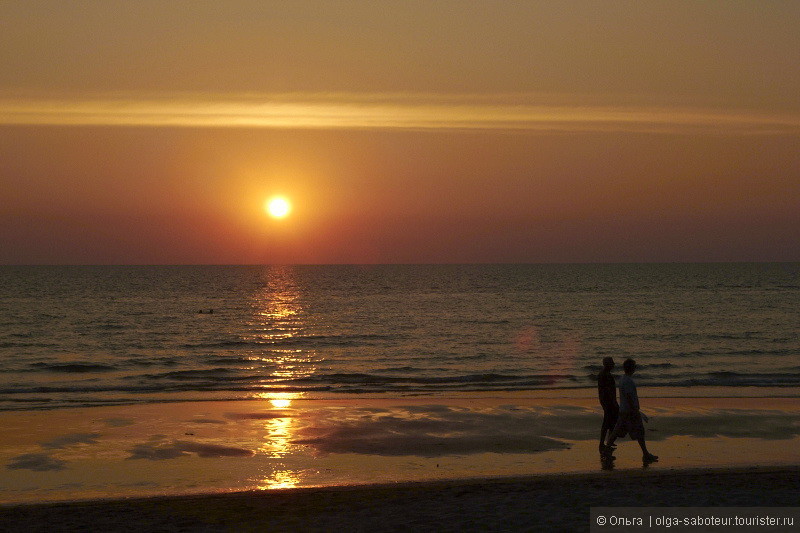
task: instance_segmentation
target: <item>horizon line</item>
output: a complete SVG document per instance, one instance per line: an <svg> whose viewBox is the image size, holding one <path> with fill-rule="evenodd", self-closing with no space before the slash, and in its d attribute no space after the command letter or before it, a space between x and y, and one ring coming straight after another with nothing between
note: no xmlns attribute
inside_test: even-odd
<svg viewBox="0 0 800 533"><path fill-rule="evenodd" d="M728 264L800 264L800 260L728 260L684 261L676 260L674 261L559 261L523 262L508 261L492 262L400 262L384 263L380 262L348 263L0 263L0 267L201 267L205 266L214 267L271 267L278 266L283 267L306 266L354 266L358 267L367 266L504 266L575 265L705 265Z"/></svg>

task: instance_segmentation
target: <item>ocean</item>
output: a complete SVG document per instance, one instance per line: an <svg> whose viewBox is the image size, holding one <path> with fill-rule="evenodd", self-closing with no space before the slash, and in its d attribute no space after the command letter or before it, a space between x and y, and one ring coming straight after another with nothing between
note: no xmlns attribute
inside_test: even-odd
<svg viewBox="0 0 800 533"><path fill-rule="evenodd" d="M712 264L273 266L0 266L0 410L24 410L169 401L253 398L271 394L320 395L432 395L476 391L528 391L544 389L592 389L603 356L613 356L619 366L629 356L640 364L636 376L640 387L749 388L754 391L800 386L800 263Z"/></svg>

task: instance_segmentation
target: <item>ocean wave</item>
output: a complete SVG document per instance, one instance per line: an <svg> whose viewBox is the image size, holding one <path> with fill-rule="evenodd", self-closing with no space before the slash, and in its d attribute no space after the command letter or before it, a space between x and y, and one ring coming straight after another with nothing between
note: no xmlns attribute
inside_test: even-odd
<svg viewBox="0 0 800 533"><path fill-rule="evenodd" d="M129 329L132 327L126 324L112 323L102 323L100 324L94 324L88 329L111 330L118 330Z"/></svg>
<svg viewBox="0 0 800 533"><path fill-rule="evenodd" d="M783 348L779 349L757 349L735 350L697 350L674 354L678 357L700 357L717 356L721 357L742 356L748 357L753 356L795 356L800 355L800 349L796 348Z"/></svg>
<svg viewBox="0 0 800 533"><path fill-rule="evenodd" d="M671 363L637 363L637 367L639 370L657 368L670 368L676 366ZM588 364L581 367L585 370L590 370L598 373L603 366L599 364ZM621 367L621 362L625 360L621 356L615 361L616 367Z"/></svg>
<svg viewBox="0 0 800 533"><path fill-rule="evenodd" d="M26 342L8 341L0 342L0 349L7 348L57 348L60 346L58 344L46 342Z"/></svg>
<svg viewBox="0 0 800 533"><path fill-rule="evenodd" d="M56 408L69 405L86 406L109 404L119 401L133 403L152 401L152 395L196 393L200 397L206 393L259 394L267 392L345 394L432 394L454 392L505 392L550 389L587 389L595 386L590 378L566 374L549 374L517 376L502 374L475 374L455 376L411 376L392 378L370 374L326 374L288 380L249 375L245 376L225 375L204 376L197 373L171 374L170 379L135 376L110 382L76 382L72 384L12 386L0 387L4 400L0 404L0 410L17 410L21 408ZM800 373L774 374L749 374L725 371L687 376L664 377L656 375L651 378L639 377L640 387L703 387L707 386L795 388L800 386ZM133 399L121 400L107 395L134 394Z"/></svg>
<svg viewBox="0 0 800 533"><path fill-rule="evenodd" d="M145 357L143 358L132 358L128 361L128 365L135 366L145 367L162 366L170 367L179 364L178 359L173 357Z"/></svg>
<svg viewBox="0 0 800 533"><path fill-rule="evenodd" d="M269 362L257 358L253 358L238 356L210 356L202 359L204 363L211 365L229 365L233 366L240 365L244 365L251 366L256 364L262 367L269 365Z"/></svg>
<svg viewBox="0 0 800 533"><path fill-rule="evenodd" d="M111 365L91 363L45 363L37 362L29 365L33 370L50 372L73 373L111 372L118 368Z"/></svg>
<svg viewBox="0 0 800 533"><path fill-rule="evenodd" d="M147 374L140 376L131 376L131 379L136 379L143 378L155 380L162 380L199 381L207 380L207 382L224 381L238 381L259 380L265 377L261 375L241 375L236 373L236 370L227 368L218 367L213 369L203 369L172 371L155 374Z"/></svg>
<svg viewBox="0 0 800 533"><path fill-rule="evenodd" d="M753 387L800 387L800 373L742 373L730 371L714 371L716 372L698 373L692 374L688 378L686 374L670 376L657 375L653 376L640 376L637 380L645 384L649 387L655 386L674 387L708 386Z"/></svg>
<svg viewBox="0 0 800 533"><path fill-rule="evenodd" d="M418 372L422 370L422 369L418 367L406 366L401 366L397 367L390 367L378 369L374 370L377 372L395 373L398 372Z"/></svg>
<svg viewBox="0 0 800 533"><path fill-rule="evenodd" d="M360 334L362 335L315 335L269 338L269 336L246 339L229 340L183 344L181 348L190 349L232 348L243 347L257 347L261 348L273 346L282 347L326 347L370 345L399 338L393 335Z"/></svg>
<svg viewBox="0 0 800 533"><path fill-rule="evenodd" d="M385 376L363 373L333 373L331 374L317 374L304 377L282 380L278 383L328 383L332 385L347 384L383 384L388 385L409 384L443 385L474 384L478 383L489 384L503 382L513 382L531 384L538 384L551 382L559 380L578 380L577 376L565 374L514 375L491 373L472 374L449 376L426 376L422 375L390 376Z"/></svg>

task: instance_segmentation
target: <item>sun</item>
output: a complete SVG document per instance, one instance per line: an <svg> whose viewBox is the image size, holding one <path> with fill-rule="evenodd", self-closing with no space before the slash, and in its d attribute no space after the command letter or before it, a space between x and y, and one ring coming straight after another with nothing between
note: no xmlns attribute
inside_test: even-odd
<svg viewBox="0 0 800 533"><path fill-rule="evenodd" d="M281 196L275 196L266 200L265 205L265 210L270 217L277 219L281 219L286 217L290 214L292 207L288 199Z"/></svg>

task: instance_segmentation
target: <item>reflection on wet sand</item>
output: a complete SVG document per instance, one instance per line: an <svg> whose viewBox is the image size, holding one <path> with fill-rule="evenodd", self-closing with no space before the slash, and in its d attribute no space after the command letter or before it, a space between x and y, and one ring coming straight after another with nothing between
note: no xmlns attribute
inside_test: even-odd
<svg viewBox="0 0 800 533"><path fill-rule="evenodd" d="M296 438L295 418L297 414L292 408L292 402L301 398L302 393L263 393L258 396L267 401L274 410L277 416L264 419L264 428L266 432L258 452L271 459L280 459L291 455L299 446L291 442ZM256 488L260 490L292 488L300 485L302 481L302 469L293 469L281 462L274 465L275 470L261 479Z"/></svg>
<svg viewBox="0 0 800 533"><path fill-rule="evenodd" d="M291 443L294 437L294 417L290 410L292 399L283 397L268 400L273 407L283 409L276 417L268 419L264 421L264 427L267 432L264 436L264 441L259 450L269 457L278 458L283 457L291 452L292 447ZM279 416L282 414L286 416Z"/></svg>
<svg viewBox="0 0 800 533"><path fill-rule="evenodd" d="M264 444L260 447L260 451L269 457L278 458L282 457L288 454L291 450L292 428L293 420L290 416L285 418L277 418L271 419L265 422L265 428L267 431Z"/></svg>
<svg viewBox="0 0 800 533"><path fill-rule="evenodd" d="M272 475L263 479L257 487L260 490L269 490L293 488L299 486L302 480L300 473L300 471L288 470L276 470Z"/></svg>

